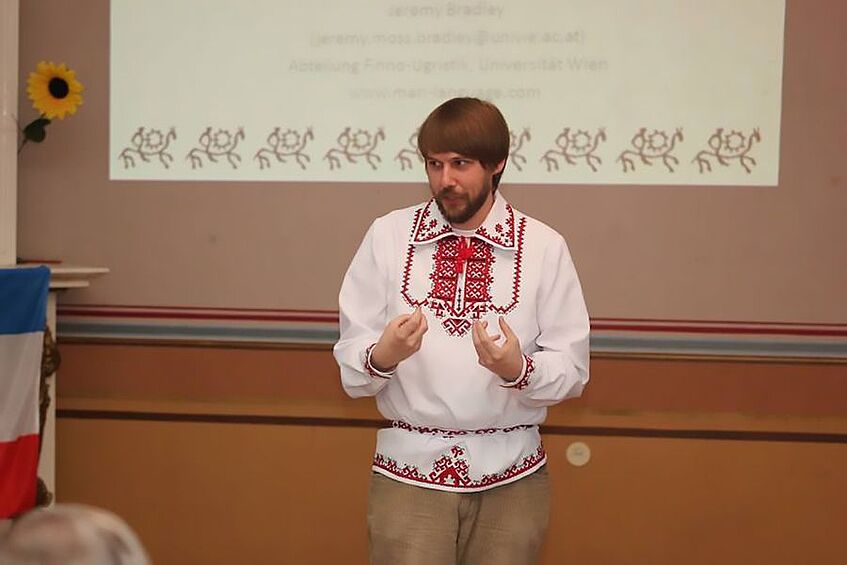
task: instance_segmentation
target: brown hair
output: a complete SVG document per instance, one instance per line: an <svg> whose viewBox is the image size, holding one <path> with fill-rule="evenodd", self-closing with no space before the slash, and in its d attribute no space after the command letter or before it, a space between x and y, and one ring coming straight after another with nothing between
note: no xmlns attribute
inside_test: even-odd
<svg viewBox="0 0 847 565"><path fill-rule="evenodd" d="M492 169L502 161L506 160L509 154L510 134L507 123L498 108L489 102L474 98L454 98L445 102L432 111L420 127L417 141L418 149L424 158L433 153L452 152L477 160L487 169ZM502 171L493 177L493 188L498 187Z"/></svg>

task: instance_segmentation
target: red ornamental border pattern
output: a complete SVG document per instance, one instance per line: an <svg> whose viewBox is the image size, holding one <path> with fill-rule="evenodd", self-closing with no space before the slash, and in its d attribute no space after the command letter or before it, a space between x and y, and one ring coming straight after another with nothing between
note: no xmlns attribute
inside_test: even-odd
<svg viewBox="0 0 847 565"><path fill-rule="evenodd" d="M519 303L520 289L522 274L523 250L526 224L525 216L518 221L516 253L514 261L514 268L512 286L512 300L508 305L498 306L490 302L486 305L490 310L504 316L512 311ZM409 295L409 286L416 245L409 243L407 250L403 272L402 282L400 290L401 295L409 306L413 308L426 306L430 306L432 290L424 299L416 300ZM414 220L412 224L413 236L420 216L425 211L425 207L416 211ZM487 246L492 244L483 240ZM512 223L514 217L512 212Z"/></svg>
<svg viewBox="0 0 847 565"><path fill-rule="evenodd" d="M526 369L523 375L519 379L513 386L501 385L506 388L513 388L517 390L522 390L528 387L531 375L535 370L535 364L531 356L524 354L526 365Z"/></svg>
<svg viewBox="0 0 847 565"><path fill-rule="evenodd" d="M530 424L524 424L512 426L504 428L486 428L469 430L459 429L446 429L434 427L422 426L414 426L402 420L393 420L392 427L406 431L429 435L439 436L446 439L463 436L476 435L491 435L497 433L509 433L514 431L531 429L537 426Z"/></svg>
<svg viewBox="0 0 847 565"><path fill-rule="evenodd" d="M454 308L458 285L459 275L455 267L458 256L458 237L451 236L438 241L433 259L434 269L429 276L432 286L427 298L429 308L437 318L446 321L460 322L464 325L458 335L464 335L471 326L471 320L478 320L491 305L490 287L493 281L492 270L495 258L490 244L479 241L470 243L474 254L465 261L463 268L465 275L465 283L462 288L463 298L460 312Z"/></svg>
<svg viewBox="0 0 847 565"><path fill-rule="evenodd" d="M545 460L546 456L543 446L539 445L535 452L500 473L485 475L478 480L473 480L468 476L469 465L465 457L465 449L461 446L455 445L432 464L432 471L425 476L417 467L406 465L401 465L396 461L377 452L374 458L373 466L404 480L433 485L465 489L484 489L512 479L525 473Z"/></svg>
<svg viewBox="0 0 847 565"><path fill-rule="evenodd" d="M401 288L401 294L406 302L413 308L427 305L428 301L426 298L419 301L412 299L408 292L409 283L410 281L411 269L415 247L411 243L408 247L407 251Z"/></svg>
<svg viewBox="0 0 847 565"><path fill-rule="evenodd" d="M366 371L371 377L376 378L388 379L391 377L376 372L376 369L370 364L371 352L377 343L372 344L366 349L365 354L364 366Z"/></svg>
<svg viewBox="0 0 847 565"><path fill-rule="evenodd" d="M513 278L513 292L512 301L507 307L501 307L491 304L491 309L501 315L505 315L512 311L517 305L519 301L520 285L522 273L523 252L526 221L525 217L520 220L517 232L517 240L515 262L515 266Z"/></svg>
<svg viewBox="0 0 847 565"><path fill-rule="evenodd" d="M416 212L412 228L413 229L412 240L416 243L421 243L430 241L444 234L452 233L452 229L450 225L433 218L424 227L424 224L430 215L430 208L434 201L432 198L425 206ZM440 225L441 223L441 231L432 231ZM425 231L433 232L426 235Z"/></svg>
<svg viewBox="0 0 847 565"><path fill-rule="evenodd" d="M433 197L423 208L416 210L412 226L411 242L418 244L428 243L453 232L452 226L439 217L431 216L430 210L436 202ZM485 226L480 226L475 233L481 240L511 249L515 248L515 213L511 205L507 203L506 208L507 216L504 223L497 223L494 227L494 234L490 233Z"/></svg>
<svg viewBox="0 0 847 565"><path fill-rule="evenodd" d="M503 227L501 223L497 223L494 228L496 235L491 235L483 225L476 230L476 234L490 241L508 248L515 248L515 216L514 211L510 204L506 205L507 216L506 222L507 231L503 234ZM521 221L525 221L524 217Z"/></svg>

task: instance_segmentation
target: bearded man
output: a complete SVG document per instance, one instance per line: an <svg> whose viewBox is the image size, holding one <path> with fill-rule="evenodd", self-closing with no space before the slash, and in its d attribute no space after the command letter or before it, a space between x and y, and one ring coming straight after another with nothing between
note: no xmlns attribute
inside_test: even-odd
<svg viewBox="0 0 847 565"><path fill-rule="evenodd" d="M443 103L426 118L419 131L418 147L425 164L432 199L414 207L394 211L373 221L346 273L339 296L341 335L334 349L345 391L352 397L375 396L378 408L392 426L378 431L369 496L368 527L372 564L408 564L515 565L536 563L548 522L550 491L544 450L538 428L546 416L546 407L580 394L588 381L589 321L580 285L566 242L555 230L513 208L497 190L509 155L510 133L504 117L493 104L473 98L456 98Z"/></svg>

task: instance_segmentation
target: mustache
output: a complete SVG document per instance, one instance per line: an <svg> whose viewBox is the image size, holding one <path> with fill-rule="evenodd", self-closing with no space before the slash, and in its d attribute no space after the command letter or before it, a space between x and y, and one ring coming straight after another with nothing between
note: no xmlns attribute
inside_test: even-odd
<svg viewBox="0 0 847 565"><path fill-rule="evenodd" d="M447 196L459 196L460 194L456 188L452 186L448 186L441 189L438 193L437 197L440 198Z"/></svg>

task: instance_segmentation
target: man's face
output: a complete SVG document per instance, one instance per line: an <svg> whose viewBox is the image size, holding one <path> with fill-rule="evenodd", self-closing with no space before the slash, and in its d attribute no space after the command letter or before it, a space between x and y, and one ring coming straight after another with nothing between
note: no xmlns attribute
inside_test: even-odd
<svg viewBox="0 0 847 565"><path fill-rule="evenodd" d="M460 229L476 229L486 217L493 203L492 176L503 169L505 162L501 162L495 169L487 169L477 160L471 159L454 152L433 153L426 157L426 168L431 191L444 218L454 226Z"/></svg>

